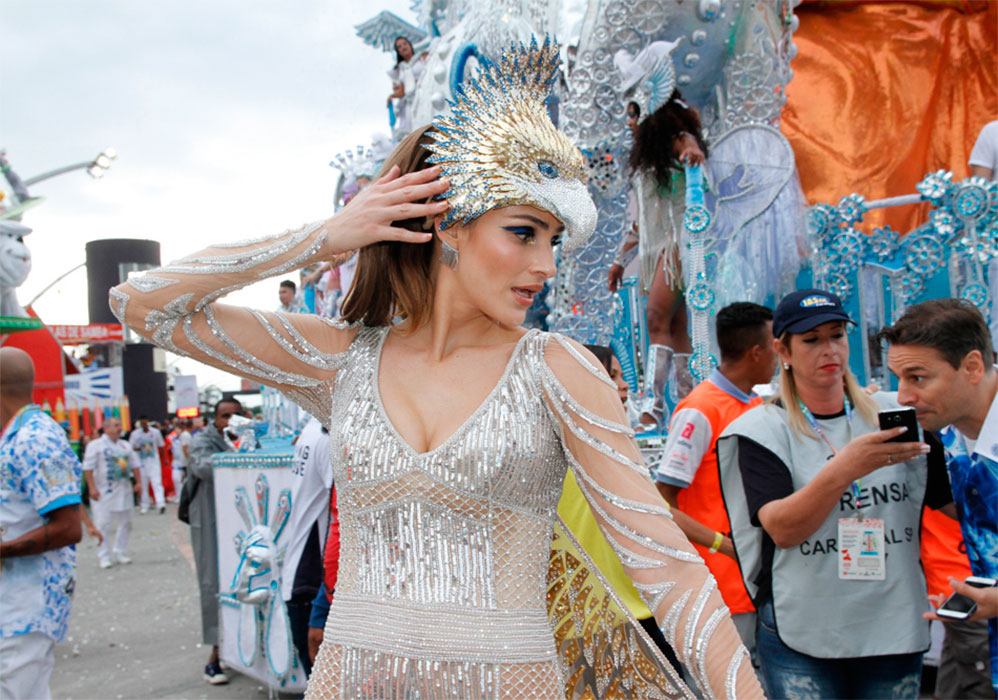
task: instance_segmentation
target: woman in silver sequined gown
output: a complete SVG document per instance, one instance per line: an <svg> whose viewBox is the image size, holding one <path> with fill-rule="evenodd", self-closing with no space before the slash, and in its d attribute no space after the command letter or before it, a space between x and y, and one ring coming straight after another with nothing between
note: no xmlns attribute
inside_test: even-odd
<svg viewBox="0 0 998 700"><path fill-rule="evenodd" d="M395 167L331 219L268 238L215 245L111 289L111 307L122 321L164 348L278 388L327 424L339 502L341 545L338 585L306 696L313 698L552 698L573 695L547 611L547 572L558 499L567 468L571 469L607 539L663 628L665 635L706 697L762 696L760 687L711 576L668 514L643 465L612 383L583 346L562 336L520 327L534 292L555 273L553 245L573 230L572 203L552 201L561 218L539 205L498 206L466 222L440 227L449 202L422 203L448 189L437 168L426 168L425 136L405 140L389 160L411 173L400 177ZM360 248L358 276L345 312L357 322L342 325L311 315L263 312L217 303L228 291ZM455 250L456 266L439 262L444 241ZM686 695L679 682L656 697ZM606 664L631 663L619 653L606 655ZM575 609L580 627L592 610Z"/></svg>

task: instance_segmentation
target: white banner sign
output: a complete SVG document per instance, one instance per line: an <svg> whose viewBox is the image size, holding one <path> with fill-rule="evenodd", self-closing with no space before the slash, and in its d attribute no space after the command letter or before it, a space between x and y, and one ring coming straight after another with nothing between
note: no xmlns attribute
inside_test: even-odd
<svg viewBox="0 0 998 700"><path fill-rule="evenodd" d="M67 374L64 378L64 388L66 397L78 400L87 400L93 397L105 399L117 399L123 395L122 367L112 367L86 370L78 374Z"/></svg>
<svg viewBox="0 0 998 700"><path fill-rule="evenodd" d="M199 408L199 403L197 383L197 379L195 375L179 375L174 378L174 395L175 409L178 410L188 408Z"/></svg>

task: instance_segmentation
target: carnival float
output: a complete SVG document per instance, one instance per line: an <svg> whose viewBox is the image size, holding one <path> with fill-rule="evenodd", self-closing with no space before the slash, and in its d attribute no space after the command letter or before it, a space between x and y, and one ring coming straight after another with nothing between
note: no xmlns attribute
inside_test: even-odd
<svg viewBox="0 0 998 700"><path fill-rule="evenodd" d="M562 72L548 111L583 151L589 170L589 189L600 213L596 232L582 249L560 253L559 272L528 314L528 323L615 349L631 389L630 412L635 424L653 389L646 291L638 260L629 264L620 290L610 291L606 276L636 218L627 211L635 184L627 163L635 140L625 117L630 105L652 114L679 90L685 105L697 111L709 154L702 166L683 167L676 226L691 352L675 356L670 382L683 372L700 382L718 362L712 315L731 301L744 300L771 305L790 289L818 286L839 294L859 326L850 333L852 369L863 381L891 385L883 352L872 339L877 331L917 301L946 295L968 299L993 321L998 276L998 183L967 177L967 155L980 128L998 111L998 5L970 0L877 3L785 0L595 0L575 4L541 0L421 0L408 20L384 10L356 27L359 38L397 59L384 85L392 90L383 135L338 153L329 164L340 172L334 200L338 208L376 175L393 142L443 111L509 43L557 35L563 46ZM223 658L279 690L301 688L300 666L287 642L287 614L280 609L281 520L292 505L283 489L270 515L270 491L280 487L300 414L279 392L264 396L270 433L263 450L218 457L228 487L216 490L219 511L231 511L238 528L219 537L223 545ZM677 693L667 679L620 678L612 682L667 698ZM586 566L576 547L566 544L564 578L585 579ZM664 421L638 437L651 464L664 440ZM620 603L610 595L597 613L611 620ZM638 640L601 640L637 654ZM597 681L582 674L577 689ZM597 651L579 648L580 659Z"/></svg>

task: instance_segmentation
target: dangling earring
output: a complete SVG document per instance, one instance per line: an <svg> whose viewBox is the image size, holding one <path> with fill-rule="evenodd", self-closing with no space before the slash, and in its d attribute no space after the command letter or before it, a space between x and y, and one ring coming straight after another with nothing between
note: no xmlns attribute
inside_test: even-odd
<svg viewBox="0 0 998 700"><path fill-rule="evenodd" d="M786 371L790 371L791 367L788 362L783 362L783 369Z"/></svg>
<svg viewBox="0 0 998 700"><path fill-rule="evenodd" d="M445 241L441 239L442 250L439 259L442 264L452 269L457 269L459 252Z"/></svg>

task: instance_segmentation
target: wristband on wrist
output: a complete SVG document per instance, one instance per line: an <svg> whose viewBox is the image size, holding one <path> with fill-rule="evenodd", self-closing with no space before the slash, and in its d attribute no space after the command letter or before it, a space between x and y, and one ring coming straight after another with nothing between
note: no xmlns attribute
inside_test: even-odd
<svg viewBox="0 0 998 700"><path fill-rule="evenodd" d="M623 248L623 241L613 260L613 264L626 268L632 259L633 260L638 254L638 246L634 246L625 251Z"/></svg>
<svg viewBox="0 0 998 700"><path fill-rule="evenodd" d="M724 539L724 535L719 532L715 532L715 535L713 543L710 548L710 553L717 553L722 545Z"/></svg>

